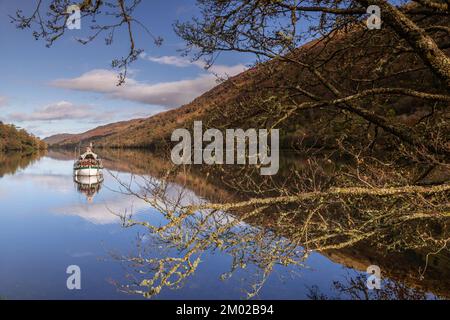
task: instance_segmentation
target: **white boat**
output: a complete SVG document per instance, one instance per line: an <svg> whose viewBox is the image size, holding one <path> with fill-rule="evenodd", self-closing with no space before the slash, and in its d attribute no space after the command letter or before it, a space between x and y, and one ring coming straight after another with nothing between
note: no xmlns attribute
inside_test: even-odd
<svg viewBox="0 0 450 320"><path fill-rule="evenodd" d="M90 146L86 148L86 152L80 155L78 160L75 161L74 166L74 176L99 176L103 174L102 170L103 168L102 162L100 158L92 150L92 143Z"/></svg>

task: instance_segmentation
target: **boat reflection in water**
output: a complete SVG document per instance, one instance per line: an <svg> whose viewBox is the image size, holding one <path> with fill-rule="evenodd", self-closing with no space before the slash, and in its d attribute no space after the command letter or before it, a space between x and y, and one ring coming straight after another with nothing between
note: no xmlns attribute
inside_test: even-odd
<svg viewBox="0 0 450 320"><path fill-rule="evenodd" d="M74 175L74 181L76 185L78 192L85 194L87 199L88 203L92 203L94 198L96 194L98 194L101 188L104 179L103 178L103 174L99 174L99 175L90 176L86 176Z"/></svg>

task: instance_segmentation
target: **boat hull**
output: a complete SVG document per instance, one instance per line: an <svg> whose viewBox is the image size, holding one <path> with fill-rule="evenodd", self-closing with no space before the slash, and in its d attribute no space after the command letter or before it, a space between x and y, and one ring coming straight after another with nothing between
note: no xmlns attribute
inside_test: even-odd
<svg viewBox="0 0 450 320"><path fill-rule="evenodd" d="M97 176L102 175L102 169L97 167L89 167L87 168L75 168L74 170L74 174L77 176Z"/></svg>

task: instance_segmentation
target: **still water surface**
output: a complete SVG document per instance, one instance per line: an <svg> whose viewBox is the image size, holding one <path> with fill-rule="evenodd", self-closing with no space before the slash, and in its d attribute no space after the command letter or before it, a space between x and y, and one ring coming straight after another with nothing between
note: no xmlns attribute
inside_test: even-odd
<svg viewBox="0 0 450 320"><path fill-rule="evenodd" d="M0 298L8 299L144 299L142 294L126 292L123 286L132 283L140 269L122 261L119 257L137 257L140 249L145 248L147 255L152 257L177 256L177 248L167 247L149 234L147 229L139 226L124 228L119 217L115 213L133 212L134 217L156 224L164 222L161 216L147 203L132 196L117 192L120 188L116 176L123 180L129 179L130 172L118 165L110 171L105 171L103 184L91 189L85 189L73 181L71 156L59 157L46 155L14 170L4 170L0 179ZM363 262L359 264L359 268L345 267L342 259L333 259L331 255L312 253L301 265L275 266L254 299L306 299L314 297L337 297L336 283L351 283L352 279L366 279ZM258 276L258 266L250 265L240 268L227 277L222 276L231 270L232 258L229 253L210 248L203 252L197 269L185 279L179 287L162 289L153 299L245 299L253 284L261 280ZM81 269L81 290L68 290L66 286L66 268L70 265L78 265ZM340 293L339 298L356 298L346 293ZM196 192L190 189L190 197L196 197ZM427 298L434 297L428 293Z"/></svg>

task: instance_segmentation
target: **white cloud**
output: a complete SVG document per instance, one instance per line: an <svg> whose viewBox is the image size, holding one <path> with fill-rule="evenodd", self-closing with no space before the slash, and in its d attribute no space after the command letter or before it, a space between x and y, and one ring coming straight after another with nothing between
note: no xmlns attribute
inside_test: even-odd
<svg viewBox="0 0 450 320"><path fill-rule="evenodd" d="M195 61L191 61L185 57L173 56L160 56L162 57L149 56L144 53L140 56L144 59L157 63L167 65L171 65L177 67L185 67L194 66L200 68L205 69L206 63L199 60ZM218 75L220 77L233 76L238 74L246 70L247 68L245 65L241 64L230 66L222 65L218 64L214 64L209 68L205 71Z"/></svg>
<svg viewBox="0 0 450 320"><path fill-rule="evenodd" d="M9 118L15 121L41 121L64 120L76 119L97 120L104 119L105 115L96 111L94 107L90 105L76 105L70 102L65 101L61 101L43 107L34 111L30 113L19 112L10 114Z"/></svg>
<svg viewBox="0 0 450 320"><path fill-rule="evenodd" d="M207 74L205 75L201 75L194 79L165 82L154 84L138 84L130 85L110 93L110 95L114 98L134 101L167 107L176 107L188 103L203 93L207 91L216 85L216 78L212 75Z"/></svg>
<svg viewBox="0 0 450 320"><path fill-rule="evenodd" d="M162 57L147 56L143 54L141 57L150 61L155 62L160 64L171 65L178 67L186 67L190 66L194 64L187 59L181 57L173 56L160 56Z"/></svg>
<svg viewBox="0 0 450 320"><path fill-rule="evenodd" d="M222 77L235 75L245 70L245 65L228 66L218 65L210 68L208 73L203 73L192 79L181 80L149 84L144 82L140 82L132 78L128 78L123 86L117 86L117 73L109 70L97 69L87 72L76 78L53 80L50 85L57 87L74 90L92 92L104 94L109 98L125 100L160 106L168 108L176 107L188 103L205 92L217 85L217 75ZM181 67L191 65L199 66L199 62L195 64L181 58L176 57L166 56L167 57L155 58L155 62L166 64L170 64ZM149 59L152 57L145 57Z"/></svg>
<svg viewBox="0 0 450 320"><path fill-rule="evenodd" d="M127 84L121 87L117 86L118 79L116 73L112 71L101 69L95 69L85 73L78 77L69 79L60 79L52 81L51 85L57 87L75 90L95 92L105 93L109 93L118 90L127 85L132 85L134 81L131 79L127 79Z"/></svg>

